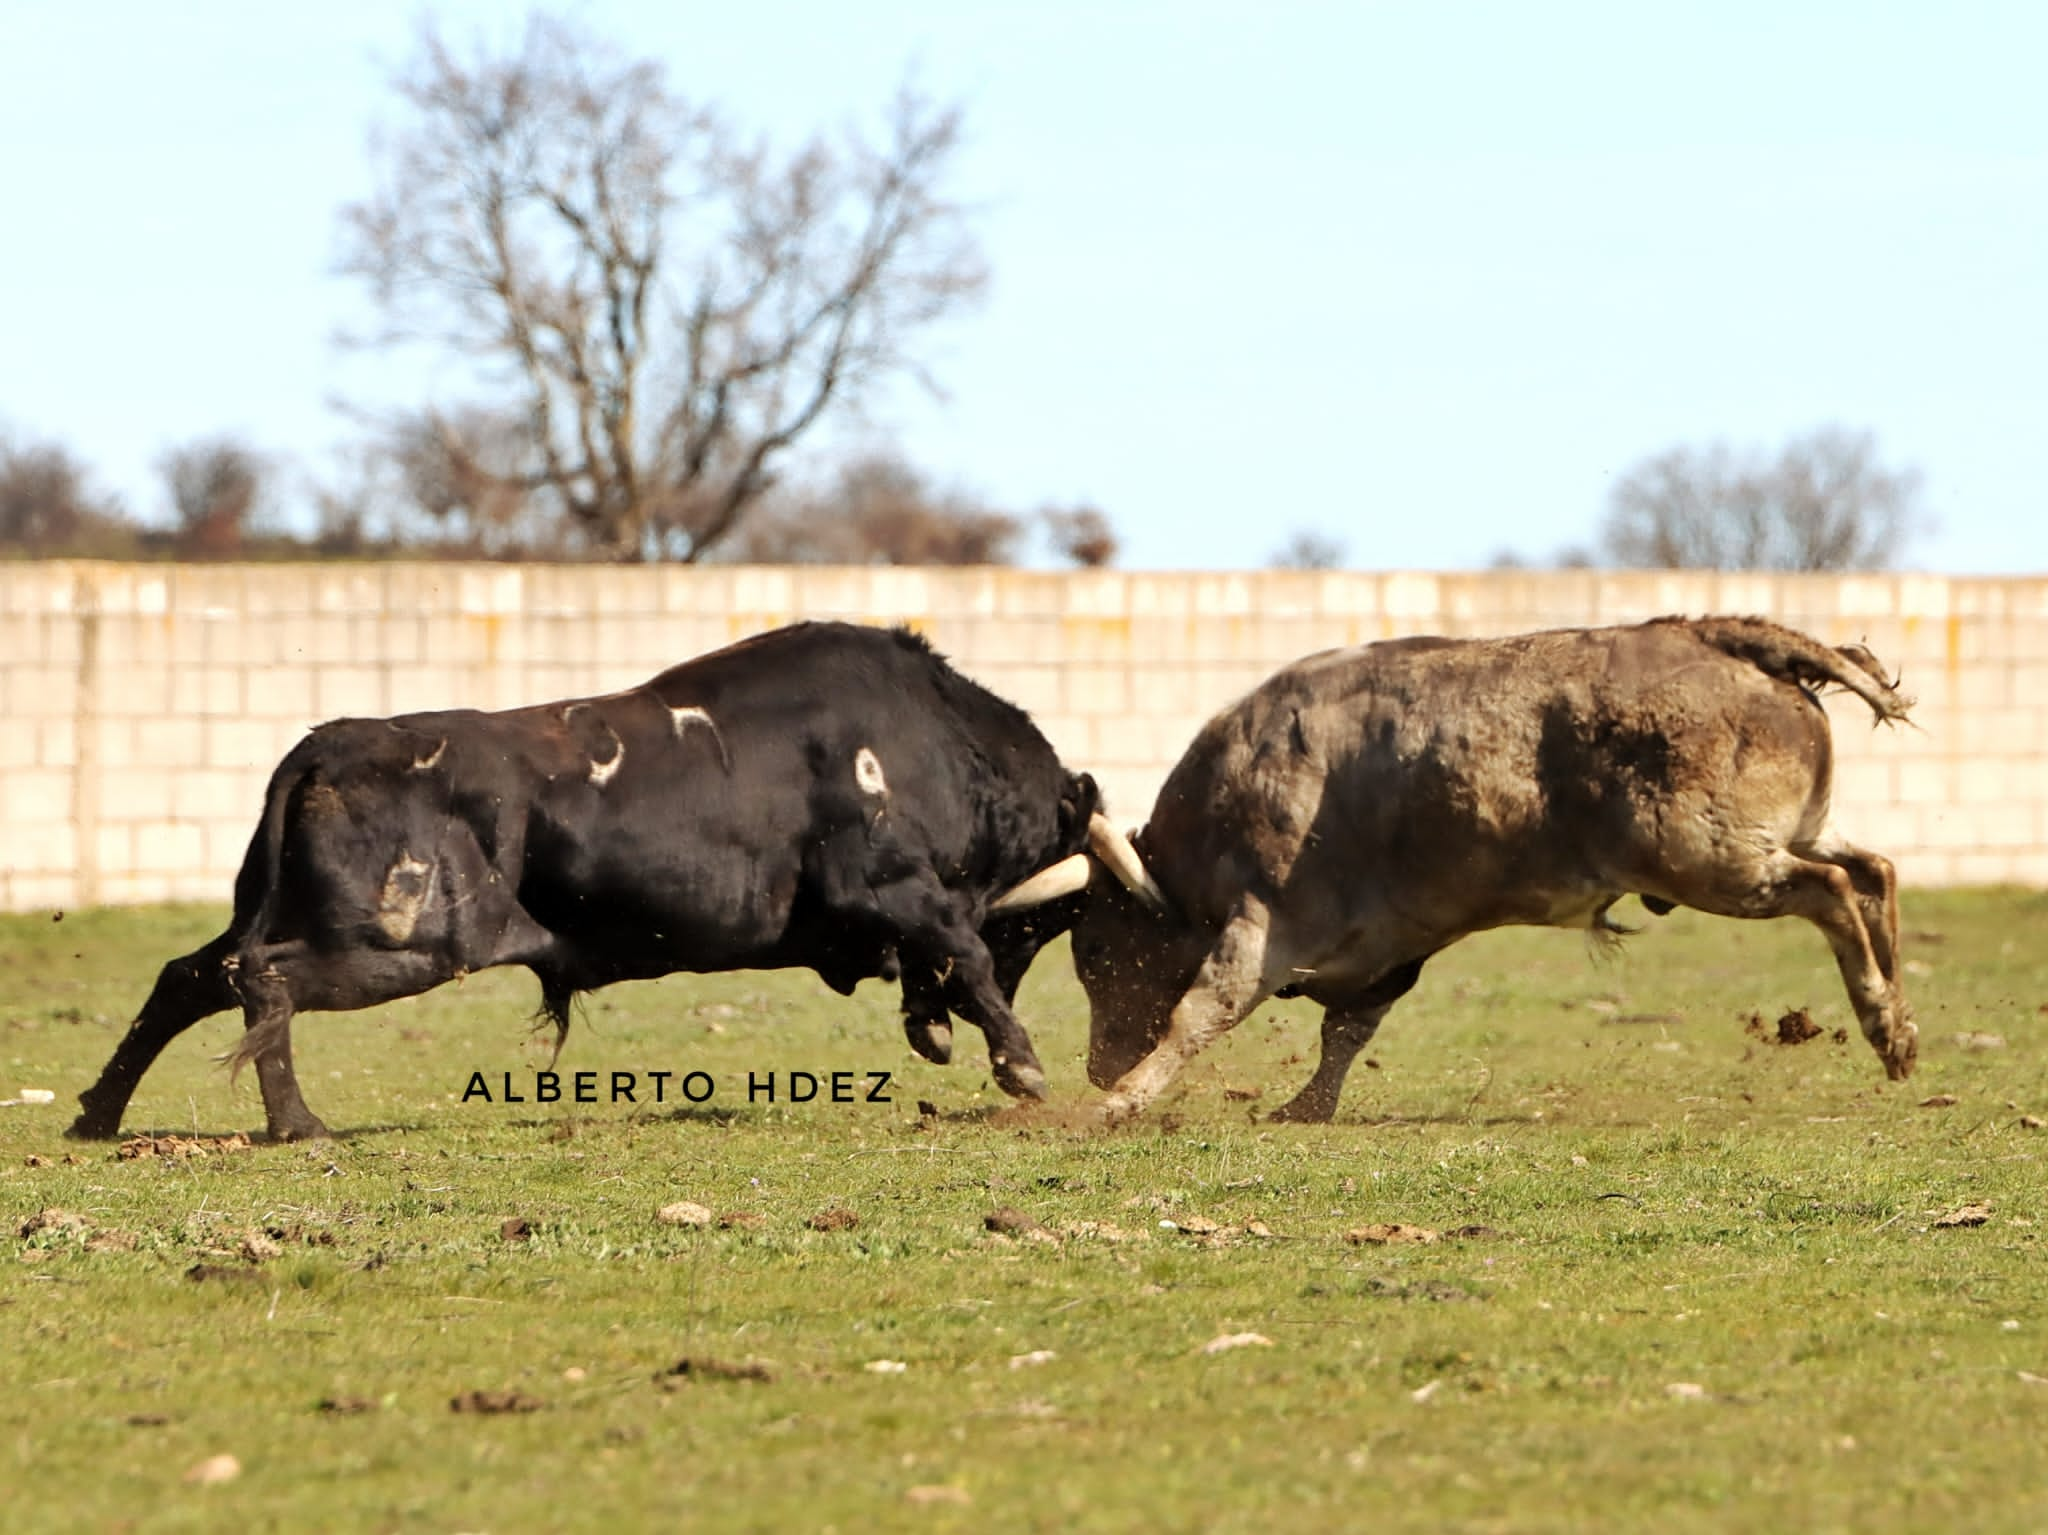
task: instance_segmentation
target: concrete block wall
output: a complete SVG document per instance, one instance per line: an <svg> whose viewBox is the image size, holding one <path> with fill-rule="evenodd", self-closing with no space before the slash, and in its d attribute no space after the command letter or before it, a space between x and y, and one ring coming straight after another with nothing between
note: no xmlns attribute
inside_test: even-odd
<svg viewBox="0 0 2048 1535"><path fill-rule="evenodd" d="M1315 649L1416 633L1475 635L1713 611L1766 613L1833 642L1867 642L1919 698L1915 729L1873 732L1860 702L1836 699L1837 822L1849 837L1893 856L1911 883L2048 882L2048 580L1645 572L1327 573L1044 572L988 569L350 565L186 566L0 562L0 910L227 896L272 766L309 725L328 717L454 706L496 708L629 686L686 657L803 616L907 623L928 634L963 670L1030 709L1069 763L1095 772L1121 821L1141 822L1163 775L1205 718L1282 663Z"/></svg>

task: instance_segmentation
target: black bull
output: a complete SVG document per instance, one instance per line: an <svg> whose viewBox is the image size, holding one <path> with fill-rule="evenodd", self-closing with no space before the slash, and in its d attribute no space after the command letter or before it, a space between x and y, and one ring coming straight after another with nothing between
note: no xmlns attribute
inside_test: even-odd
<svg viewBox="0 0 2048 1535"><path fill-rule="evenodd" d="M1039 944L1030 916L989 916L1002 892L1091 843L1116 867L1130 851L1099 813L1094 780L1068 772L1024 712L959 675L913 634L840 624L802 624L743 641L610 696L490 713L460 710L331 722L314 729L277 767L239 876L228 930L168 965L96 1083L82 1095L75 1136L113 1136L142 1075L168 1042L203 1017L240 1006L246 1026L234 1059L255 1064L271 1135L289 1140L325 1134L296 1085L289 1033L294 1013L368 1008L491 966L526 965L541 981L541 1009L562 1035L578 991L681 971L808 967L843 993L868 976L902 977L906 1034L928 1059L950 1057L950 1011L983 1029L997 1083L1012 1095L1043 1096L1044 1074L1009 1004Z"/></svg>

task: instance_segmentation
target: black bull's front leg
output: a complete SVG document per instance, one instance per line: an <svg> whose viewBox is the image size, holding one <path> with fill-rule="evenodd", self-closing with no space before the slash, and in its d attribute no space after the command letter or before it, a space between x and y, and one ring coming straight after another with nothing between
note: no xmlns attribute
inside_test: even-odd
<svg viewBox="0 0 2048 1535"><path fill-rule="evenodd" d="M971 999L951 966L912 965L905 968L902 975L903 1026L908 1044L916 1055L939 1066L951 1063L954 1036L950 1015L968 1016ZM1042 947L1070 927L1077 908L1071 900L1037 910L990 917L978 934L992 961L995 981L1004 1005L1014 1013L1016 995L1023 978Z"/></svg>

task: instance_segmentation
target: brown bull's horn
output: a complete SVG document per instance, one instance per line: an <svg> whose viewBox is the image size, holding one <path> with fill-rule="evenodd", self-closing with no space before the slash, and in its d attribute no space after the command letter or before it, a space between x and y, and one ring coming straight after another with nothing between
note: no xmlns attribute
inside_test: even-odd
<svg viewBox="0 0 2048 1535"><path fill-rule="evenodd" d="M1036 873L998 897L988 908L989 915L1034 907L1087 888L1093 866L1087 854L1077 853Z"/></svg>
<svg viewBox="0 0 2048 1535"><path fill-rule="evenodd" d="M1091 816L1089 835L1091 849L1120 882L1155 912L1162 913L1169 907L1166 897L1147 869L1134 846L1105 816L1098 812Z"/></svg>

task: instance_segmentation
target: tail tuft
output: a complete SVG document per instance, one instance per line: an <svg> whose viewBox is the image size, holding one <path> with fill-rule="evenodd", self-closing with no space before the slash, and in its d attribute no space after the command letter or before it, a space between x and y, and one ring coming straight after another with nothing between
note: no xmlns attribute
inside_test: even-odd
<svg viewBox="0 0 2048 1535"><path fill-rule="evenodd" d="M1896 678L1888 678L1878 658L1863 644L1831 647L1801 632L1760 617L1717 616L1693 620L1673 618L1656 621L1686 625L1702 641L1769 674L1815 692L1834 686L1854 693L1865 701L1879 723L1907 721L1915 700L1896 691Z"/></svg>

